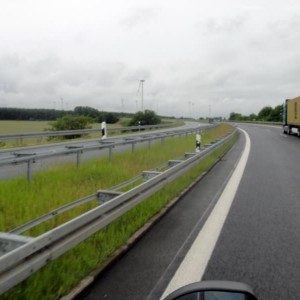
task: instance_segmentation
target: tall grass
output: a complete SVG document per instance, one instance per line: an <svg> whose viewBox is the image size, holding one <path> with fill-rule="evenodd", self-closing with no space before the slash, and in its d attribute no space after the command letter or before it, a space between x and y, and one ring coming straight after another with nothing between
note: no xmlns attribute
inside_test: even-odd
<svg viewBox="0 0 300 300"><path fill-rule="evenodd" d="M92 193L99 189L105 189L138 175L141 171L153 168L171 159L177 158L188 151L194 150L195 136L167 139L163 145L156 143L151 148L137 149L134 155L129 152L114 155L112 163L105 158L84 163L77 169L69 165L42 173L34 175L33 181L29 183L24 179L20 178L0 183L0 231L7 231L53 209ZM213 164L218 158L234 141L232 140L227 145L216 151L191 170L142 203L131 210L111 224L104 230L100 231L39 271L15 288L1 297L1 299L56 299L65 293L96 267L102 265L113 252L124 243L138 229L150 218L175 197L193 181ZM32 235L37 235L95 206L97 203L91 203L64 214L53 220L36 228L29 233ZM222 135L231 129L228 125L224 125L203 134L204 144Z"/></svg>

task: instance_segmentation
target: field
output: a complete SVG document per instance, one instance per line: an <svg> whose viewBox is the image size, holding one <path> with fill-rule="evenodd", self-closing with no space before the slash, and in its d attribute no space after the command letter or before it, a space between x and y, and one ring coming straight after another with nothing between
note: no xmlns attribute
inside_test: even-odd
<svg viewBox="0 0 300 300"><path fill-rule="evenodd" d="M35 132L42 132L50 128L50 121L6 121L0 120L0 134L15 134ZM19 147L46 144L55 142L59 142L66 141L61 138L49 141L48 137L36 137L34 138L28 138L20 140L21 139L1 140L0 138L0 149L3 149L15 147ZM102 136L100 131L101 125L98 123L92 123L92 129L99 129L99 132L93 133L83 137L75 140L94 138L98 138ZM126 127L128 123L129 119L125 118L121 118L118 123L112 124L108 124L107 127L108 128ZM174 126L178 126L184 123L181 121L167 120L163 120L163 123L174 123ZM119 132L115 132L109 135L121 134Z"/></svg>
<svg viewBox="0 0 300 300"><path fill-rule="evenodd" d="M70 165L60 166L46 172L34 174L32 182L27 182L25 178L18 178L0 183L0 231L8 231L32 219L72 201L93 193L98 189L106 189L140 174L144 170L151 169L171 159L176 159L188 151L194 151L195 137L191 136L167 139L163 145L156 143L151 148L137 149L133 155L130 151L122 153L115 154L111 163L107 158L85 162L78 169ZM103 265L111 254L124 243L137 230L150 218L158 212L170 201L175 197L214 163L227 148L235 141L231 140L227 145L213 153L197 166L114 222L105 229L100 231L59 258L32 276L13 290L0 297L2 299L56 299L63 295L79 281L95 268ZM32 236L38 235L73 218L97 205L96 201L72 210L57 217L33 229L25 234ZM222 125L214 129L207 131L203 134L203 142L207 143L232 129L229 125Z"/></svg>
<svg viewBox="0 0 300 300"><path fill-rule="evenodd" d="M0 121L0 134L7 134L12 133L18 134L16 133L35 132L40 132L45 130L45 129L50 127L48 121L2 121L4 120Z"/></svg>

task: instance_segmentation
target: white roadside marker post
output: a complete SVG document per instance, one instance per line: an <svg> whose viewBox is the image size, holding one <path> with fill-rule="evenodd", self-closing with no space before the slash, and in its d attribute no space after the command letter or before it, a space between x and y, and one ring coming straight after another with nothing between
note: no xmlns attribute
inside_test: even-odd
<svg viewBox="0 0 300 300"><path fill-rule="evenodd" d="M200 152L201 140L201 136L198 132L196 135L196 152Z"/></svg>
<svg viewBox="0 0 300 300"><path fill-rule="evenodd" d="M106 127L106 123L104 120L101 124L102 139L106 139L107 137Z"/></svg>

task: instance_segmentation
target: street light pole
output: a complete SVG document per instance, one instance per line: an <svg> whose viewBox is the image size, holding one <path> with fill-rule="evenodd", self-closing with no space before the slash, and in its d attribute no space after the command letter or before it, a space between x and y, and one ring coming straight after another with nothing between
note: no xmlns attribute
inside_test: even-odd
<svg viewBox="0 0 300 300"><path fill-rule="evenodd" d="M146 81L144 80L140 80L141 88L141 105L142 113L144 111L143 96L143 83Z"/></svg>

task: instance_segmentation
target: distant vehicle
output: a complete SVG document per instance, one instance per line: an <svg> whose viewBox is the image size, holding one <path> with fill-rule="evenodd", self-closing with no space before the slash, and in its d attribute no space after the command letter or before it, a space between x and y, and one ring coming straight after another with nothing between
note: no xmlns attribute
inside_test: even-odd
<svg viewBox="0 0 300 300"><path fill-rule="evenodd" d="M297 97L293 99L287 99L284 104L283 107L283 133L286 134L290 134L294 133L298 135L299 138L300 136L300 97Z"/></svg>

